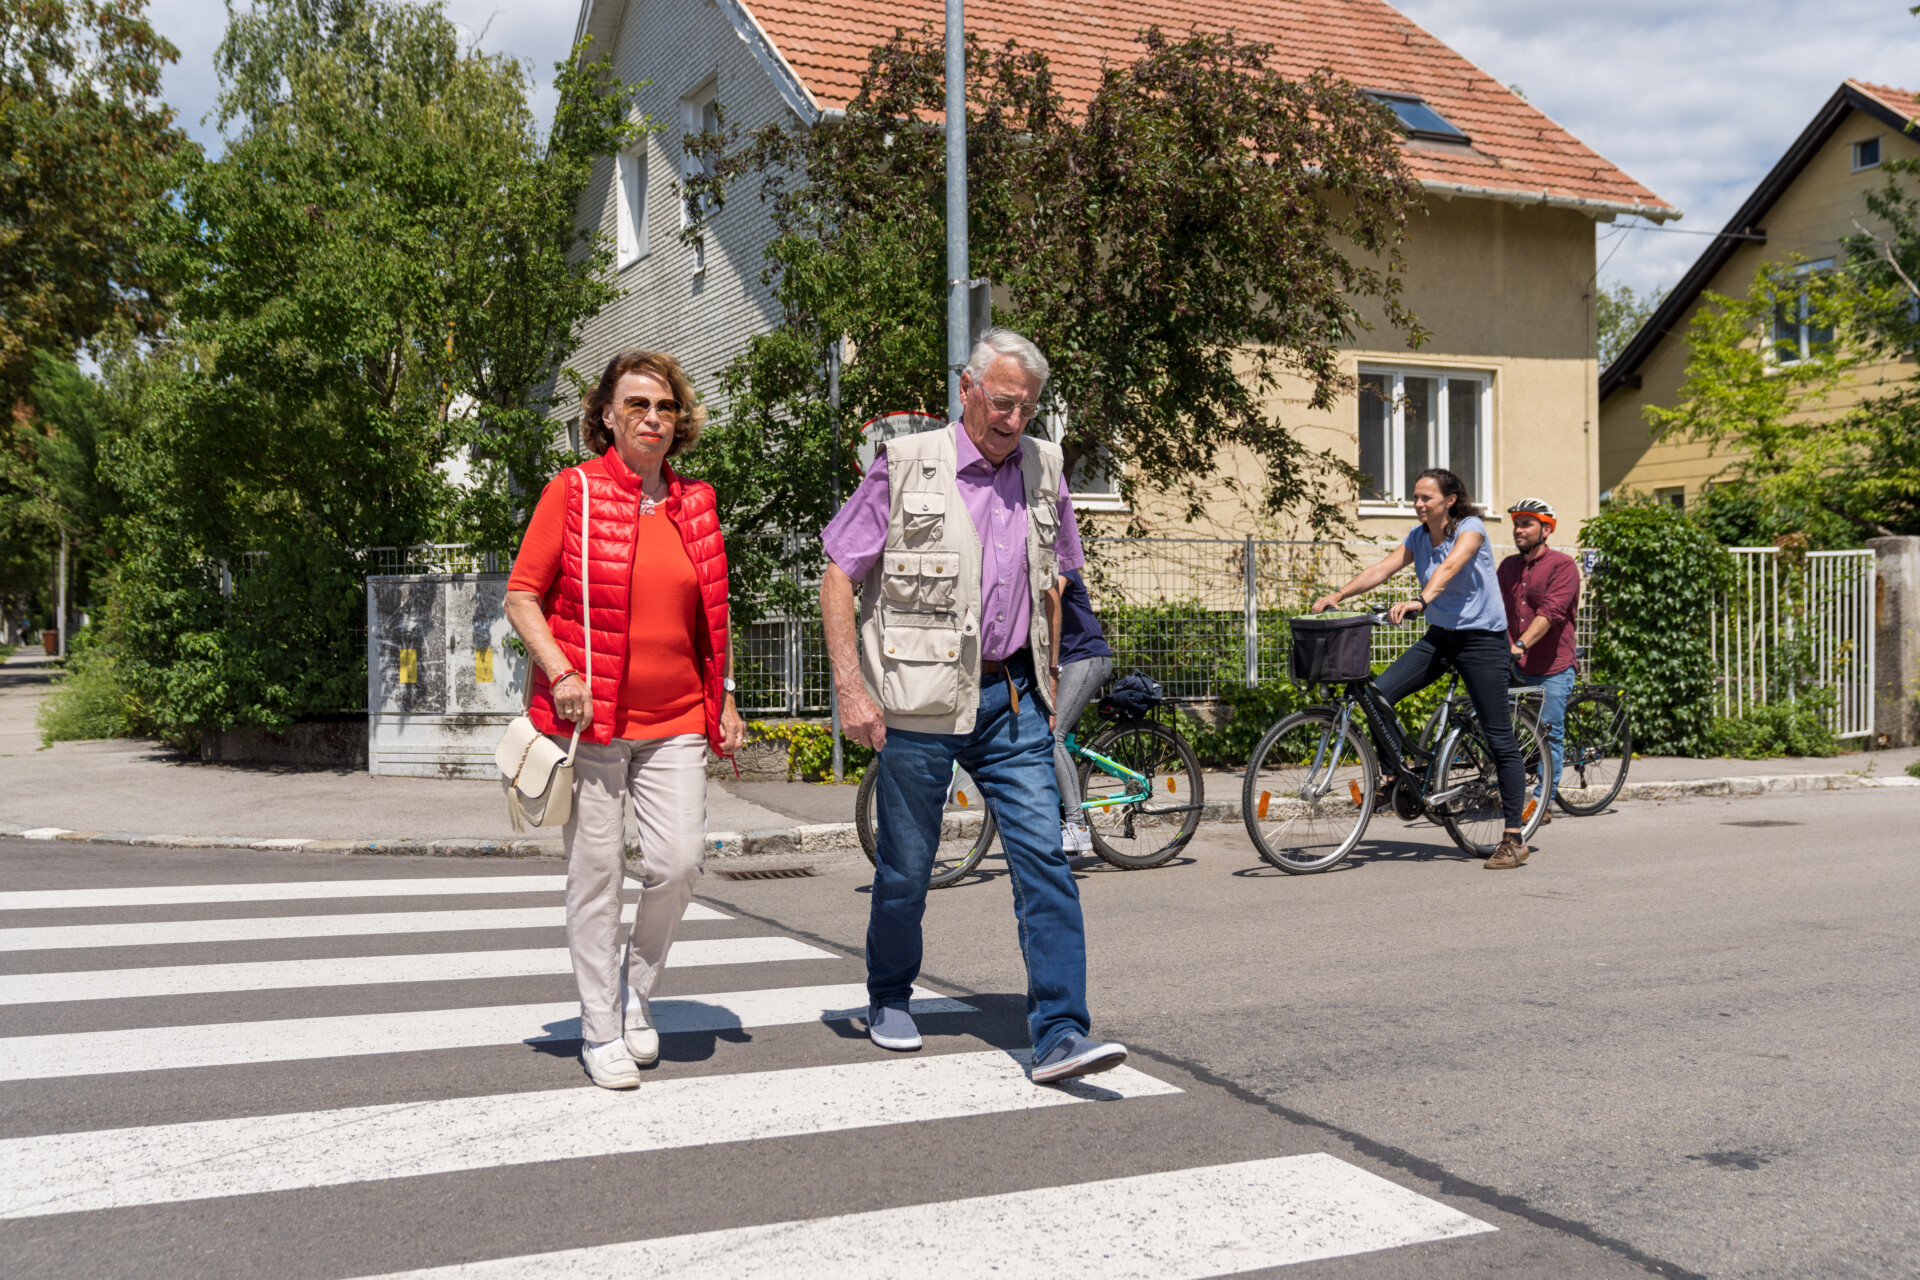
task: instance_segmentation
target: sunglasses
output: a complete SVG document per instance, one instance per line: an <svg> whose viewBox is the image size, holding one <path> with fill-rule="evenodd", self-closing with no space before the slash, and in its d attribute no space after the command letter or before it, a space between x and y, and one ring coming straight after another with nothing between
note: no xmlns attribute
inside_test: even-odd
<svg viewBox="0 0 1920 1280"><path fill-rule="evenodd" d="M644 419L651 411L656 411L663 421L675 421L679 415L681 407L677 400L666 398L654 401L646 397L634 397L625 402L621 409L622 413L629 419L636 420Z"/></svg>

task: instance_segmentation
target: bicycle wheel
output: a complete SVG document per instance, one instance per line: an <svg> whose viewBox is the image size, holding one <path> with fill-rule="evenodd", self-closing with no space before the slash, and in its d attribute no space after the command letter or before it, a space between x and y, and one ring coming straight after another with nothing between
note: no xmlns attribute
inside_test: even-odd
<svg viewBox="0 0 1920 1280"><path fill-rule="evenodd" d="M987 853L996 837L996 825L983 799L961 773L959 782L951 788L942 818L941 840L935 855L929 887L938 889L955 883L972 871ZM876 795L878 772L877 765L868 768L856 797L856 829L862 848L870 863L878 867Z"/></svg>
<svg viewBox="0 0 1920 1280"><path fill-rule="evenodd" d="M1271 728L1252 753L1243 784L1243 815L1249 835L1263 860L1289 874L1324 872L1343 861L1362 838L1370 816L1379 771L1372 749L1352 721L1336 743L1334 713L1326 708L1311 708L1284 718Z"/></svg>
<svg viewBox="0 0 1920 1280"><path fill-rule="evenodd" d="M1555 801L1568 815L1591 816L1606 809L1617 797L1626 780L1632 756L1631 728L1625 701L1612 691L1591 688L1576 691L1567 708L1563 731L1563 774L1559 782L1578 789L1581 799L1573 800L1556 786Z"/></svg>
<svg viewBox="0 0 1920 1280"><path fill-rule="evenodd" d="M1202 769L1191 747L1178 733L1153 721L1123 721L1100 733L1086 750L1140 776L1141 780L1115 773L1090 759L1081 759L1079 777L1084 812L1097 856L1120 869L1145 869L1165 864L1190 840L1199 825L1204 801Z"/></svg>
<svg viewBox="0 0 1920 1280"><path fill-rule="evenodd" d="M1462 850L1479 858L1491 857L1506 830L1497 769L1491 748L1476 723L1452 733L1436 761L1433 794L1458 793L1440 802L1442 821L1449 835ZM1525 785L1521 841L1529 840L1544 818L1544 744L1537 722L1527 709L1516 707L1513 714L1514 730L1522 757Z"/></svg>

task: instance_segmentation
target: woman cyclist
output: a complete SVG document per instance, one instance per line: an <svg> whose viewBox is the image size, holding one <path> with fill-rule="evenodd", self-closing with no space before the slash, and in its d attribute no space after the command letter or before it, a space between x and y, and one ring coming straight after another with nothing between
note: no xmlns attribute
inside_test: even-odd
<svg viewBox="0 0 1920 1280"><path fill-rule="evenodd" d="M1513 727L1507 688L1510 663L1505 610L1481 510L1472 504L1463 482L1452 471L1437 467L1419 473L1414 486L1414 509L1420 521L1394 550L1338 590L1315 601L1312 612L1322 612L1378 586L1411 563L1420 584L1419 599L1393 604L1387 615L1396 625L1417 612L1429 622L1427 633L1381 675L1375 685L1388 702L1395 703L1441 678L1451 663L1465 685L1496 761L1505 828L1502 840L1484 867L1507 870L1527 861L1530 851L1521 840L1525 783L1524 766Z"/></svg>

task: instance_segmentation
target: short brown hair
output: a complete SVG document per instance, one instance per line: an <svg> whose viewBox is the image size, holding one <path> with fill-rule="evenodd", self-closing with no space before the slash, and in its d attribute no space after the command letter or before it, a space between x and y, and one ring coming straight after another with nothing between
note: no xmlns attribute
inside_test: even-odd
<svg viewBox="0 0 1920 1280"><path fill-rule="evenodd" d="M605 412L612 406L616 387L622 376L638 372L649 373L667 383L681 406L668 458L694 446L705 423L706 410L697 400L691 383L679 361L669 354L630 348L617 354L611 359L598 383L583 400L581 437L588 450L596 455L605 453L614 443L613 433L606 423Z"/></svg>

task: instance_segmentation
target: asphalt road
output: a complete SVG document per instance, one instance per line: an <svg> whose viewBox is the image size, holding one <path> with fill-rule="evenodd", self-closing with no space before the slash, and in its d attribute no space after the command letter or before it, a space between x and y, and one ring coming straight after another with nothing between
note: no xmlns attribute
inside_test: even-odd
<svg viewBox="0 0 1920 1280"><path fill-rule="evenodd" d="M925 994L964 1003L921 1018L929 1047L913 1058L881 1054L829 1008L857 1003L866 897L857 876L704 883L659 997L679 1026L637 1097L586 1087L575 1062L554 884L496 879L559 874L552 861L478 862L0 842L0 1246L10 1275L345 1277L518 1258L486 1274L980 1274L1398 1276L1920 1275L1915 1116L1917 795L1884 791L1638 806L1545 828L1526 867L1495 875L1453 854L1436 828L1391 826L1349 867L1308 879L1270 873L1231 830L1209 829L1182 862L1153 872L1084 871L1096 1029L1132 1045L1131 1071L1060 1096L1019 1075L1021 978L1006 880L996 872L933 897ZM206 892L192 886L315 883L320 887ZM50 889L94 894L55 902L11 896Z"/></svg>

